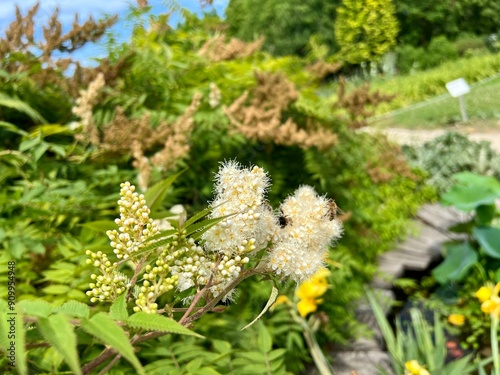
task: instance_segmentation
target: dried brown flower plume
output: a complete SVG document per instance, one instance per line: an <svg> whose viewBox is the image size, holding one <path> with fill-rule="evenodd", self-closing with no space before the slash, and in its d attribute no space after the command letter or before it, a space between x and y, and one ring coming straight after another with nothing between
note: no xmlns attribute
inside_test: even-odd
<svg viewBox="0 0 500 375"><path fill-rule="evenodd" d="M232 37L228 43L226 43L226 34L220 34L204 43L198 52L199 55L205 57L211 61L216 62L246 57L251 55L260 49L264 41L264 37L260 37L255 41L247 43Z"/></svg>
<svg viewBox="0 0 500 375"><path fill-rule="evenodd" d="M108 84L112 83L112 78L117 76L118 69L122 68L125 61L121 61L112 66L107 60L103 60L97 68L82 68L78 62L68 58L53 58L54 51L71 53L88 43L96 41L102 37L108 28L116 22L117 16L95 22L91 17L81 25L76 14L71 30L64 34L59 19L59 9L55 9L46 26L42 26L43 36L42 41L35 41L34 36L35 23L34 18L40 8L38 2L23 16L20 10L16 5L16 18L9 26L5 32L5 37L0 39L0 68L11 74L29 72L29 77L41 87L51 84L67 92L73 97L77 96L81 88L87 85L96 78L99 73L103 73ZM73 65L75 69L74 74L70 77L63 75ZM22 59L12 57L20 54L25 55ZM38 64L38 69L32 68Z"/></svg>
<svg viewBox="0 0 500 375"><path fill-rule="evenodd" d="M320 149L325 149L335 144L338 137L312 120L307 121L304 128L299 127L290 117L284 121L283 112L287 110L291 104L298 99L298 93L293 84L280 74L254 72L257 82L249 106L245 106L248 99L247 91L224 111L237 131L250 139L265 142L272 142L283 145L297 145L303 148L316 147Z"/></svg>
<svg viewBox="0 0 500 375"><path fill-rule="evenodd" d="M338 100L333 109L344 109L348 115L349 126L354 129L366 126L366 120L374 114L376 106L384 102L389 102L394 99L394 95L389 95L383 94L378 90L371 92L369 83L365 83L348 94L346 90L346 80L342 77L339 81L339 86L337 94Z"/></svg>

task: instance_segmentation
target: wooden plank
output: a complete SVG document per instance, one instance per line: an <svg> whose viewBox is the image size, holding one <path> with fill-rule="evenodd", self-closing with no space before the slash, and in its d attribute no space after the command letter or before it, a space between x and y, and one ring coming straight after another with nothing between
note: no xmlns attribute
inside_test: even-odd
<svg viewBox="0 0 500 375"><path fill-rule="evenodd" d="M404 251L398 250L385 253L381 256L382 261L385 262L402 263L404 268L404 269L419 270L425 270L429 265L431 261L431 256L426 253L417 253L409 251Z"/></svg>

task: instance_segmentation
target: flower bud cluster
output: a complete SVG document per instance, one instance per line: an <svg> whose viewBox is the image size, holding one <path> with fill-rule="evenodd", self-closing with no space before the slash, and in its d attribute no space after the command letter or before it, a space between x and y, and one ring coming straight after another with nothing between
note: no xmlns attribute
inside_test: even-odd
<svg viewBox="0 0 500 375"><path fill-rule="evenodd" d="M121 184L120 199L118 202L120 213L120 218L115 219L115 223L119 226L119 230L111 230L107 231L113 251L119 259L127 259L133 254L145 246L145 241L159 232L153 220L149 216L151 210L147 207L144 195L134 192L136 187L127 182Z"/></svg>
<svg viewBox="0 0 500 375"><path fill-rule="evenodd" d="M220 261L214 273L214 285L210 289L211 293L216 296L223 292L226 287L234 280L238 278L245 264L246 264L251 260L247 257L242 257L238 255L232 258L226 255ZM230 293L223 298L223 302L229 299Z"/></svg>
<svg viewBox="0 0 500 375"><path fill-rule="evenodd" d="M100 270L101 275L92 274L90 278L94 281L89 284L90 289L86 293L90 298L90 302L107 302L114 301L118 296L126 291L130 286L126 277L118 272L117 266L115 263L111 263L106 255L100 251L95 253L87 249L86 254L89 257L85 263L92 265Z"/></svg>
<svg viewBox="0 0 500 375"><path fill-rule="evenodd" d="M312 277L322 266L328 251L328 245L341 236L342 232L341 222L335 217L336 206L332 206L331 201L317 195L313 188L308 186L303 186L296 190L293 196L287 198L280 207L282 213L287 224L281 231L280 239L276 243L269 256L270 269L279 275L290 277L299 283Z"/></svg>

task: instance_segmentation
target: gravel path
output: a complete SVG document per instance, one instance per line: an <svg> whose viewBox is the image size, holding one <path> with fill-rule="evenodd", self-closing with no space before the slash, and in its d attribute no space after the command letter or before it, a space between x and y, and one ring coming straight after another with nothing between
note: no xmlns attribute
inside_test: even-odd
<svg viewBox="0 0 500 375"><path fill-rule="evenodd" d="M390 140L400 144L415 145L419 145L431 140L447 131L442 129L430 130L424 130L420 129L416 130L399 128L387 128L382 130L368 127L366 127L359 130L372 133L376 133L380 132L385 133ZM491 143L492 148L498 152L500 152L500 131L497 129L489 131L476 131L472 129L463 129L457 128L456 130L468 136L471 140L479 142L480 141L487 141Z"/></svg>

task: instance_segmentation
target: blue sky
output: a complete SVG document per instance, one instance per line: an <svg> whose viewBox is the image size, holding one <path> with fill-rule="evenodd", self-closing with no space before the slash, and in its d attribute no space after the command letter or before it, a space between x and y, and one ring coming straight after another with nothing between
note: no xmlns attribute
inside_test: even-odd
<svg viewBox="0 0 500 375"><path fill-rule="evenodd" d="M55 7L59 7L60 13L59 19L63 26L63 31L70 29L73 22L75 13L78 13L80 23L86 21L91 14L95 20L106 14L119 14L119 21L112 29L119 40L124 41L128 40L131 31L126 22L122 20L131 4L136 4L134 0L39 0L40 4L40 8L36 17L36 36L41 36L41 25L45 23L50 17ZM15 9L16 3L20 8L23 16L38 0L0 0L0 37L5 37L4 33L9 24L15 19ZM75 53L73 57L80 60L85 63L89 63L89 58L105 56L105 51L102 45L90 45L82 50ZM195 13L201 14L203 10L198 0L176 0L179 5ZM215 9L220 16L224 16L224 10L230 0L213 0L213 6L208 6L204 8L207 11ZM161 0L149 0L149 4L153 7L153 13L166 13L168 9L165 4L169 1ZM176 24L179 20L179 16L174 14L171 20L171 24Z"/></svg>

